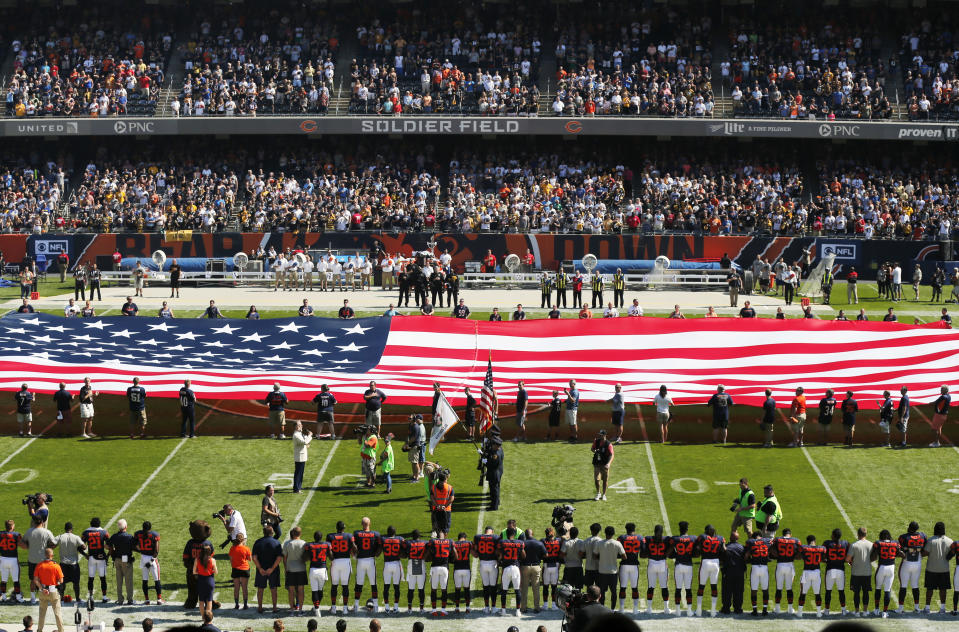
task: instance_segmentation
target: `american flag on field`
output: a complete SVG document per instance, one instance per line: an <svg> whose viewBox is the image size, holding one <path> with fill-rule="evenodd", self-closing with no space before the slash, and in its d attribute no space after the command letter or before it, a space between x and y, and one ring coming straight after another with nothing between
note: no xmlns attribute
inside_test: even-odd
<svg viewBox="0 0 959 632"><path fill-rule="evenodd" d="M492 367L491 351L486 374L483 384L480 405L484 413L484 417L480 424L480 432L483 433L494 423L498 413L498 399L494 387Z"/></svg>
<svg viewBox="0 0 959 632"><path fill-rule="evenodd" d="M371 379L389 396L391 404L428 405L437 381L455 405L463 405L463 388L489 390L490 413L495 415L497 400L513 401L517 381L524 380L531 400L544 402L575 377L583 401L608 401L619 382L628 403L649 403L664 383L675 403L704 403L721 382L737 404L761 405L767 386L782 406L788 406L795 388L803 385L811 402L829 388L837 392L854 391L862 407L874 407L883 390L908 386L914 404L935 401L941 385L959 382L959 332L940 323L918 326L896 323L722 318L677 320L658 318L576 319L493 322L417 316L349 320L306 318L247 320L162 319L146 317L65 318L46 314L16 314L0 319L0 390L17 390L23 381L36 392L54 392L61 380L74 391L88 375L101 393L123 394L135 375L151 397L174 397L185 378L190 378L199 398L260 399L277 381L291 400L310 400L325 382L341 402L359 402ZM497 368L498 395L493 386L493 359ZM480 357L489 349L485 373Z"/></svg>

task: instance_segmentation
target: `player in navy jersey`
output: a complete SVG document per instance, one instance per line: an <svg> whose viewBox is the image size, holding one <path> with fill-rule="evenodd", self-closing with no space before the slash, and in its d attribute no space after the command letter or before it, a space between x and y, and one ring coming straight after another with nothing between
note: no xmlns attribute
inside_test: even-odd
<svg viewBox="0 0 959 632"><path fill-rule="evenodd" d="M313 615L318 616L323 597L323 590L328 578L327 561L330 557L331 544L323 540L323 532L315 531L313 542L305 544L303 554L305 559L309 564L309 582L312 594L313 610Z"/></svg>
<svg viewBox="0 0 959 632"><path fill-rule="evenodd" d="M670 615L669 601L668 574L666 559L669 549L669 541L663 535L664 529L662 525L654 525L654 534L643 539L642 557L649 558L647 570L647 582L648 586L646 599L647 607L647 614L652 614L652 603L655 588L658 582L664 603L664 614Z"/></svg>
<svg viewBox="0 0 959 632"><path fill-rule="evenodd" d="M107 552L106 547L109 536L108 532L100 527L101 523L99 518L95 517L90 522L90 527L82 531L81 538L87 548L88 566L88 589L89 601L93 600L94 577L99 576L103 603L107 603L108 599L106 594L107 590L106 572L107 560Z"/></svg>
<svg viewBox="0 0 959 632"><path fill-rule="evenodd" d="M801 542L791 534L791 529L783 529L782 536L773 539L771 552L776 561L776 588L774 602L774 613L778 614L780 610L780 603L784 588L786 592L788 608L788 614L794 614L793 606L795 570L794 561L799 552Z"/></svg>
<svg viewBox="0 0 959 632"><path fill-rule="evenodd" d="M471 577L471 563L472 543L465 532L460 532L453 546L454 557L453 564L455 613L460 613L461 596L465 606L465 613L471 613L471 597L470 593ZM545 596L548 587L544 584L543 591Z"/></svg>
<svg viewBox="0 0 959 632"><path fill-rule="evenodd" d="M474 535L473 548L473 555L480 560L480 571L483 589L484 606L484 612L489 615L495 605L495 599L497 592L497 578L498 574L497 561L497 551L500 538L494 534L492 527L486 527L483 534Z"/></svg>
<svg viewBox="0 0 959 632"><path fill-rule="evenodd" d="M352 534L345 533L345 522L338 521L336 525L336 533L327 534L327 541L330 545L330 552L333 559L331 577L331 614L336 614L336 601L339 586L343 586L343 610L345 614L348 610L349 586L349 580L352 573L351 555L355 554L356 548Z"/></svg>
<svg viewBox="0 0 959 632"><path fill-rule="evenodd" d="M449 566L453 553L453 541L445 537L445 533L439 532L436 538L430 540L427 549L427 559L431 563L430 574L431 593L430 593L432 616L447 616L446 608L448 599ZM441 592L441 608L437 613L437 591Z"/></svg>
<svg viewBox="0 0 959 632"><path fill-rule="evenodd" d="M525 557L525 547L522 540L517 539L517 530L510 526L506 531L506 537L499 541L497 548L498 558L502 571L500 594L500 607L496 614L503 614L506 609L508 591L511 586L514 590L517 613L519 617L521 601L519 560Z"/></svg>
<svg viewBox="0 0 959 632"><path fill-rule="evenodd" d="M414 529L410 539L405 540L404 555L408 559L407 572L408 592L407 590L408 612L412 612L414 590L418 590L420 612L424 612L425 596L425 560L427 543L420 539L420 533L418 529Z"/></svg>
<svg viewBox="0 0 959 632"><path fill-rule="evenodd" d="M837 401L834 396L834 391L828 388L825 393L825 397L819 401L818 410L818 422L820 425L822 436L820 444L825 446L828 442L828 432L832 423L837 404Z"/></svg>
<svg viewBox="0 0 959 632"><path fill-rule="evenodd" d="M875 590L874 594L875 606L874 615L879 617L879 609L880 595L882 595L883 601L882 618L888 618L888 609L891 599L891 591L895 573L895 562L898 557L904 557L900 543L892 540L890 532L884 529L879 533L879 539L873 545L871 558L878 563L875 575Z"/></svg>
<svg viewBox="0 0 959 632"><path fill-rule="evenodd" d="M152 525L148 520L142 523L142 529L134 533L133 540L133 550L140 553L140 565L142 576L142 588L145 598L145 604L150 604L149 589L149 579L153 578L156 595L156 601L158 605L163 605L162 590L159 568L159 543L160 537L158 533L152 529Z"/></svg>
<svg viewBox="0 0 959 632"><path fill-rule="evenodd" d="M325 423L329 426L329 435L328 439L332 440L335 438L334 421L334 407L337 401L334 395L329 391L329 387L322 383L320 392L312 400L317 406L316 437L320 437L322 429Z"/></svg>
<svg viewBox="0 0 959 632"><path fill-rule="evenodd" d="M10 599L19 603L23 602L20 581L20 569L18 555L18 548L22 538L21 534L15 530L15 521L7 520L4 525L4 529L0 534L0 602L7 600L6 592L8 578L13 584L13 592Z"/></svg>
<svg viewBox="0 0 959 632"><path fill-rule="evenodd" d="M396 534L396 529L390 525L381 541L381 547L383 558L384 601L386 605L386 612L399 613L400 585L403 575L401 561L404 545L404 539ZM390 586L394 588L395 601L390 600Z"/></svg>
<svg viewBox="0 0 959 632"><path fill-rule="evenodd" d="M683 590L685 590L686 603L688 616L693 616L692 601L692 588L693 563L692 559L697 539L688 534L689 525L687 521L678 522L679 535L670 537L670 555L674 560L674 576L675 600L677 615L681 612Z"/></svg>
<svg viewBox="0 0 959 632"><path fill-rule="evenodd" d="M196 397L195 393L191 388L191 380L184 380L184 386L180 388L178 396L181 414L181 437L195 438L195 411Z"/></svg>
<svg viewBox="0 0 959 632"><path fill-rule="evenodd" d="M381 538L378 532L371 530L371 519L364 516L361 521L361 529L353 533L357 563L356 576L354 582L354 605L353 612L356 613L359 609L359 604L364 585L369 581L374 607L374 613L378 611L378 588L376 574L375 557L380 554Z"/></svg>
<svg viewBox="0 0 959 632"><path fill-rule="evenodd" d="M826 552L825 547L816 544L816 539L814 535L807 535L807 544L800 546L799 553L803 561L803 573L801 577L801 592L796 614L798 618L802 616L807 593L812 590L815 595L817 617L822 617L821 576L821 566L825 558Z"/></svg>
<svg viewBox="0 0 959 632"><path fill-rule="evenodd" d="M147 425L147 416L145 407L146 391L140 384L140 377L135 377L131 386L127 388L126 392L129 408L130 438L134 439L138 432L141 439L145 436L145 429Z"/></svg>
<svg viewBox="0 0 959 632"><path fill-rule="evenodd" d="M697 616L702 616L702 605L704 589L707 583L711 587L711 615L715 616L718 597L718 582L720 571L719 561L725 550L725 542L723 537L716 535L715 527L709 524L704 528L704 533L697 538L693 554L701 557L701 562L697 592L697 603L696 612Z"/></svg>
<svg viewBox="0 0 959 632"><path fill-rule="evenodd" d="M757 616L757 593L760 588L763 593L763 603L762 616L768 616L768 609L769 593L768 586L769 582L768 567L772 539L763 537L762 532L755 532L745 544L746 560L751 564L750 577L750 591L753 616Z"/></svg>
<svg viewBox="0 0 959 632"><path fill-rule="evenodd" d="M915 613L920 613L920 599L919 578L921 567L922 552L928 539L925 533L919 531L919 524L913 520L908 526L907 533L901 535L898 539L904 558L900 565L899 572L900 587L899 592L899 605L896 611L898 615L903 613L906 598L907 588L911 588L914 602Z"/></svg>
<svg viewBox="0 0 959 632"><path fill-rule="evenodd" d="M845 567L850 545L848 541L844 540L840 529L836 528L831 532L831 538L823 543L826 552L825 603L825 614L829 616L832 592L834 586L838 592L842 615L846 615L845 571Z"/></svg>
<svg viewBox="0 0 959 632"><path fill-rule="evenodd" d="M639 572L639 559L642 553L644 538L635 533L636 525L628 522L625 526L626 533L618 538L626 554L620 563L619 574L619 600L618 611L623 612L627 588L631 588L631 594L634 614L638 612L639 598L638 580Z"/></svg>

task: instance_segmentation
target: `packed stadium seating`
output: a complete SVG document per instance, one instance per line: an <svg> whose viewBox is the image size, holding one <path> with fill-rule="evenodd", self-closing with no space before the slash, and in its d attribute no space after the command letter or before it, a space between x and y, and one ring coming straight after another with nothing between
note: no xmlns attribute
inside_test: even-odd
<svg viewBox="0 0 959 632"><path fill-rule="evenodd" d="M334 72L339 40L336 24L331 20L306 18L297 11L274 11L260 15L257 8L248 13L222 8L200 23L181 46L184 63L184 77L174 113L193 115L321 114L326 112L334 86Z"/></svg>
<svg viewBox="0 0 959 632"><path fill-rule="evenodd" d="M945 15L933 21L927 18L913 25L901 36L900 63L903 73L904 88L909 118L913 120L944 119L954 120L959 118L959 78L956 73L956 65L959 60L954 22Z"/></svg>
<svg viewBox="0 0 959 632"><path fill-rule="evenodd" d="M666 12L660 8L629 10L600 18L590 15L558 21L556 95L550 107L554 115L611 115L708 116L712 114L714 103L711 84L711 18L702 15L695 17L670 7Z"/></svg>
<svg viewBox="0 0 959 632"><path fill-rule="evenodd" d="M721 62L721 76L730 89L737 113L752 116L775 116L795 119L808 117L874 119L889 118L892 113L886 89L888 66L880 57L882 40L876 20L855 9L821 12L812 10L796 14L788 9L772 10L758 14L748 9L734 14L729 32L729 56Z"/></svg>
<svg viewBox="0 0 959 632"><path fill-rule="evenodd" d="M163 83L174 36L166 20L173 16L158 10L144 12L135 8L98 10L95 6L83 7L64 7L55 20L43 20L39 14L19 31L9 47L13 58L13 70L4 87L6 92L5 114L21 117L66 116L153 115L159 90Z"/></svg>

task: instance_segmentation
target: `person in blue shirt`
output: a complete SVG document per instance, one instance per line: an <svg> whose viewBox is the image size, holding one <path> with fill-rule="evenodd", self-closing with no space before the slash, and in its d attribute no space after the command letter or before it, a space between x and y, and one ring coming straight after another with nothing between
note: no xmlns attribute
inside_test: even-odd
<svg viewBox="0 0 959 632"><path fill-rule="evenodd" d="M540 600L540 592L539 588L542 580L542 563L547 555L546 547L541 541L535 538L532 529L527 529L525 533L524 549L526 554L520 561L520 568L521 578L520 589L521 595L520 608L523 613L527 612L528 600L528 593L532 589L533 599L533 613L537 614L541 611Z"/></svg>
<svg viewBox="0 0 959 632"><path fill-rule="evenodd" d="M329 424L329 434L328 439L333 440L335 435L334 428L334 407L337 402L336 398L329 390L328 385L322 383L320 392L312 400L317 406L317 424L315 437L319 438L322 433L323 424Z"/></svg>
<svg viewBox="0 0 959 632"><path fill-rule="evenodd" d="M523 381L519 381L516 397L516 421L518 429L517 433L512 442L526 441L526 427L528 400L528 395Z"/></svg>
<svg viewBox="0 0 959 632"><path fill-rule="evenodd" d="M911 408L910 400L907 394L908 388L905 386L901 386L901 397L897 407L898 419L896 426L897 430L902 433L901 447L907 446L907 437L908 425Z"/></svg>
<svg viewBox="0 0 959 632"><path fill-rule="evenodd" d="M256 320L260 319L260 315L255 306L251 305L245 318L248 319Z"/></svg>
<svg viewBox="0 0 959 632"><path fill-rule="evenodd" d="M130 439L135 438L136 431L139 430L139 438L145 437L145 430L147 423L147 416L145 408L146 391L143 387L139 386L140 377L133 378L133 385L127 388L126 395L129 403L130 419Z"/></svg>
<svg viewBox="0 0 959 632"><path fill-rule="evenodd" d="M574 378L569 381L569 388L564 388L563 391L566 396L566 419L570 432L569 443L575 443L578 439L578 431L577 418L580 394L576 387L576 382Z"/></svg>
<svg viewBox="0 0 959 632"><path fill-rule="evenodd" d="M943 385L940 390L941 394L934 403L934 411L932 425L935 435L935 439L930 445L930 447L940 447L941 434L943 426L947 420L948 410L951 403L951 397L949 394L949 386Z"/></svg>
<svg viewBox="0 0 959 632"><path fill-rule="evenodd" d="M35 313L35 309L30 304L28 299L24 298L21 305L17 309L17 313Z"/></svg>
<svg viewBox="0 0 959 632"><path fill-rule="evenodd" d="M307 299L303 299L303 303L298 309L298 315L302 317L310 317L314 316L314 307L310 306Z"/></svg>
<svg viewBox="0 0 959 632"><path fill-rule="evenodd" d="M179 391L179 402L181 413L181 437L195 438L195 409L196 397L195 393L191 388L191 382L188 378Z"/></svg>
<svg viewBox="0 0 959 632"><path fill-rule="evenodd" d="M384 317L390 317L399 315L399 312L395 309L393 304L390 303L388 308L383 314Z"/></svg>
<svg viewBox="0 0 959 632"><path fill-rule="evenodd" d="M124 316L128 316L133 317L138 315L138 307L133 301L132 297L128 296L126 299L126 303L123 304L121 308L121 314Z"/></svg>
<svg viewBox="0 0 959 632"><path fill-rule="evenodd" d="M708 406L713 408L713 419L712 423L713 433L713 443L721 443L725 444L727 439L729 418L729 409L733 404L732 398L726 393L723 385L717 385L717 392L713 394L707 403Z"/></svg>
<svg viewBox="0 0 959 632"><path fill-rule="evenodd" d="M766 398L763 404L763 418L761 424L761 428L764 432L764 442L763 447L768 448L773 446L773 436L776 414L776 403L771 394L772 390L767 388L765 391Z"/></svg>
<svg viewBox="0 0 959 632"><path fill-rule="evenodd" d="M34 394L28 390L28 385L23 383L20 390L15 393L16 409L16 414L20 437L26 436L32 438L32 403L34 400Z"/></svg>
<svg viewBox="0 0 959 632"><path fill-rule="evenodd" d="M214 300L210 300L208 308L207 307L202 317L209 319L217 319L224 318L224 316L216 305Z"/></svg>
<svg viewBox="0 0 959 632"><path fill-rule="evenodd" d="M288 401L287 396L281 392L279 383L275 383L272 390L265 398L264 403L268 405L269 411L269 420L271 431L270 438L285 439L284 428L285 430L285 406ZM279 427L279 433L275 432L278 425Z"/></svg>

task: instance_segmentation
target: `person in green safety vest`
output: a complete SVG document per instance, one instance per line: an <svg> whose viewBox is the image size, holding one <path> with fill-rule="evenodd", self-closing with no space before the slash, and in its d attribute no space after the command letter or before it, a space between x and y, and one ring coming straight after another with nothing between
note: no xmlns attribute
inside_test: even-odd
<svg viewBox="0 0 959 632"><path fill-rule="evenodd" d="M385 480L387 488L384 492L388 494L392 492L392 482L391 473L395 466L394 454L391 441L394 436L391 432L384 437L384 446L380 456L379 461Z"/></svg>
<svg viewBox="0 0 959 632"><path fill-rule="evenodd" d="M782 513L781 506L775 495L772 484L764 486L764 498L757 506L755 518L757 528L763 533L764 537L774 537L782 518Z"/></svg>
<svg viewBox="0 0 959 632"><path fill-rule="evenodd" d="M739 526L745 526L745 533L753 533L757 505L755 493L749 488L748 481L745 477L740 479L740 496L735 500L730 510L736 514L732 523L731 532L735 532Z"/></svg>
<svg viewBox="0 0 959 632"><path fill-rule="evenodd" d="M375 487L375 472L378 441L377 433L375 427L367 425L365 433L359 438L361 450L361 466L362 473L366 480L365 486L370 488Z"/></svg>
<svg viewBox="0 0 959 632"><path fill-rule="evenodd" d="M614 299L614 307L624 307L625 278L621 268L617 268L616 272L613 279Z"/></svg>
<svg viewBox="0 0 959 632"><path fill-rule="evenodd" d="M825 270L821 279L821 288L823 295L823 304L830 305L831 292L834 281L832 271L827 267Z"/></svg>
<svg viewBox="0 0 959 632"><path fill-rule="evenodd" d="M567 308L567 287L569 280L568 276L562 269L556 272L555 281L555 286L557 294L556 297L556 306L559 307L561 303L563 308Z"/></svg>
<svg viewBox="0 0 959 632"><path fill-rule="evenodd" d="M598 307L602 309L604 300L603 298L604 284L604 280L602 275L598 272L593 272L591 276L591 296L592 308L594 309Z"/></svg>

